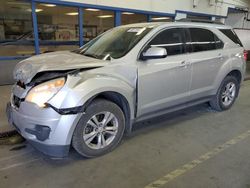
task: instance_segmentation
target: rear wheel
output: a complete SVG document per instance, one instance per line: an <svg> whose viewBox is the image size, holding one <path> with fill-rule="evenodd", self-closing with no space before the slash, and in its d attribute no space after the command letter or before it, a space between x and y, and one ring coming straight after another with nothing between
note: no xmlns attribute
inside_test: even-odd
<svg viewBox="0 0 250 188"><path fill-rule="evenodd" d="M227 76L223 81L217 93L210 102L210 104L215 110L220 111L226 110L230 108L234 103L238 95L240 84L236 78L232 76Z"/></svg>
<svg viewBox="0 0 250 188"><path fill-rule="evenodd" d="M111 151L118 145L122 138L124 132L125 126L125 122L124 115L122 111L119 106L112 102L103 99L99 99L93 101L86 110L86 114L83 115L79 121L74 132L72 140L72 144L76 151L83 156L90 158L99 156L107 153Z"/></svg>

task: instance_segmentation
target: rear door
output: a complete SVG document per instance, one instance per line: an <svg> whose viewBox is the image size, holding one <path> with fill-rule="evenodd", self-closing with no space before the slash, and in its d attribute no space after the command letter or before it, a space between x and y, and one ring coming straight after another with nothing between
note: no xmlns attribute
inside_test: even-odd
<svg viewBox="0 0 250 188"><path fill-rule="evenodd" d="M203 28L189 28L190 39L189 40L189 48L191 52L188 56L188 61L190 62L192 69L192 80L190 90L190 100L193 100L201 98L206 97L212 92L215 86L215 79L221 67L226 60L228 56L226 52L223 49L224 44L211 30Z"/></svg>

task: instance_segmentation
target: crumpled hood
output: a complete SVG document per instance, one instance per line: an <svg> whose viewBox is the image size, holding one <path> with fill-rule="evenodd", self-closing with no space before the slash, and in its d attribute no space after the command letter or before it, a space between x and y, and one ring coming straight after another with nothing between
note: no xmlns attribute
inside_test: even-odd
<svg viewBox="0 0 250 188"><path fill-rule="evenodd" d="M31 80L37 73L47 71L59 71L70 70L87 68L95 68L104 66L108 64L108 62L106 61L96 59L88 57L68 51L62 51L58 52L55 52L43 54L35 56L29 58L24 60L17 64L14 70L14 78L15 80L19 80L25 83L27 83L31 81Z"/></svg>

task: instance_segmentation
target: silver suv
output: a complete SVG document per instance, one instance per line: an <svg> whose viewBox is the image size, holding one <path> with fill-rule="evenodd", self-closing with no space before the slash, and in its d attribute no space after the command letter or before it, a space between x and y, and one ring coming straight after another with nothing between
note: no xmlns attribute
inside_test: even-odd
<svg viewBox="0 0 250 188"><path fill-rule="evenodd" d="M11 100L7 107L8 120L17 130L26 139L39 150L48 155L58 157L67 156L70 146L74 147L78 153L86 157L94 157L102 155L114 149L121 140L124 134L131 131L133 123L208 101L214 109L220 111L230 109L238 95L241 83L244 77L245 69L244 50L240 41L231 28L223 25L196 23L174 22L172 23L147 23L128 25L114 28L104 33L77 50L56 52L34 56L19 63L14 70L15 85L13 86Z"/></svg>

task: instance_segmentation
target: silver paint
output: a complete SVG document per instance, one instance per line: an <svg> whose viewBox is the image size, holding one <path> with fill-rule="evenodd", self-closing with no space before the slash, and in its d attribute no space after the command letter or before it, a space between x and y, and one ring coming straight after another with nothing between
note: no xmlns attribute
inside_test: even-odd
<svg viewBox="0 0 250 188"><path fill-rule="evenodd" d="M49 53L31 57L19 63L16 67L14 73L14 78L28 84L37 73L47 71L54 71L95 68L67 76L67 80L64 86L48 103L58 109L65 108L71 108L83 105L92 97L102 92L110 91L118 93L126 99L129 105L131 121L142 119L143 116L152 117L159 115L163 109L179 105L195 99L211 96L215 94L226 75L233 70L237 70L241 72L243 81L245 73L245 63L243 57L243 49L235 44L220 32L218 28L231 28L226 26L220 25L197 23L188 23L175 22L171 23L145 23L129 25L132 27L146 27L155 26L155 28L144 37L130 52L120 59L113 59L110 61L101 60L92 58L66 51ZM224 49L170 56L160 59L155 59L143 61L138 59L141 50L145 45L155 34L164 29L172 28L175 27L197 27L206 28L212 31L223 41L225 45ZM12 108L11 122L14 122L26 139L39 142L34 135L25 132L24 128L33 128L36 124L49 126L51 129L51 133L48 139L42 142L51 145L69 145L76 125L82 114L68 115L60 115L51 108L47 108L43 109L34 104L24 101L21 104L19 109ZM25 98L31 87L24 89L14 84L12 93L21 98ZM187 106L180 106L174 109L180 109Z"/></svg>

